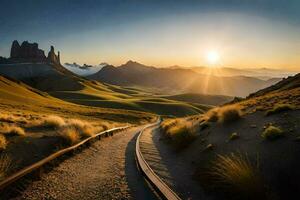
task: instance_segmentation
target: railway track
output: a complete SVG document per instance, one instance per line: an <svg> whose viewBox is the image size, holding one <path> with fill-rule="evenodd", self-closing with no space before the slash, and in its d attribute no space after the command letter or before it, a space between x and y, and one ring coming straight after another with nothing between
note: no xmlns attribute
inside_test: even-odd
<svg viewBox="0 0 300 200"><path fill-rule="evenodd" d="M88 138L75 145L61 150L45 158L40 161L29 166L11 175L1 182L0 183L0 195L3 196L3 194L7 193L15 186L24 179L25 180L33 175L36 176L37 173L39 177L44 169L54 161L65 155L73 155L76 150L89 145L94 141L101 139L103 137L112 136L115 132L124 130L130 127L127 126L125 127L121 127L108 130L95 135L95 136ZM145 159L143 154L141 150L141 137L146 129L156 126L160 123L160 119L158 122L145 126L142 130L138 132L138 135L134 144L135 146L131 156L133 158L135 153L135 159L138 166L143 177L146 178L152 187L161 198L164 199L176 200L180 199L178 195L171 189L168 186L153 170L150 166ZM144 196L151 199L156 198L149 194L145 193L146 190L152 191L147 189L148 185L141 182L132 188L136 188L139 184L140 190ZM137 173L136 177L142 175L137 170L131 167ZM133 194L133 197L138 198L143 196L136 195ZM5 195L4 195L6 199L10 199ZM42 190L42 193L48 191ZM130 185L130 181L126 184ZM140 177L141 181L144 179ZM143 186L146 189L142 189ZM59 185L58 188L59 191Z"/></svg>
<svg viewBox="0 0 300 200"><path fill-rule="evenodd" d="M157 192L163 199L172 200L180 200L181 198L157 175L147 162L142 152L141 147L141 139L143 134L146 129L156 126L160 123L160 119L157 123L149 125L143 128L140 132L136 142L136 158L138 166L145 177L150 183Z"/></svg>

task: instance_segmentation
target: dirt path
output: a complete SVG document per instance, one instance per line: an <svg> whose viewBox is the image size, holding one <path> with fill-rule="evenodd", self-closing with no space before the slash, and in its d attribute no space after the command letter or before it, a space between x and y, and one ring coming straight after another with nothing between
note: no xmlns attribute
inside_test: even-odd
<svg viewBox="0 0 300 200"><path fill-rule="evenodd" d="M183 199L201 199L206 200L211 198L206 196L201 188L195 180L193 180L193 174L194 170L190 164L183 158L178 154L171 150L160 138L159 128L155 127L150 129L146 129L141 138L140 143L140 147L144 157L150 166L159 177L173 190Z"/></svg>
<svg viewBox="0 0 300 200"><path fill-rule="evenodd" d="M135 161L135 143L137 134L141 127L137 127L123 132L96 142L90 147L84 150L80 153L66 160L52 171L42 176L41 180L33 182L23 193L18 199L56 199L60 200L77 199L83 200L86 199L156 199L137 169Z"/></svg>

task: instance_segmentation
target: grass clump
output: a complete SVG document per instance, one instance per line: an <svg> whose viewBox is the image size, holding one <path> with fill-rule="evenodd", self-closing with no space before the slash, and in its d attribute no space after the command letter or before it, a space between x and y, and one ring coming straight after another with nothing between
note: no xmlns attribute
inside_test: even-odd
<svg viewBox="0 0 300 200"><path fill-rule="evenodd" d="M72 119L67 121L67 125L68 127L72 127L77 130L78 133L83 137L89 137L94 135L97 130L96 128L89 123L81 120L76 119Z"/></svg>
<svg viewBox="0 0 300 200"><path fill-rule="evenodd" d="M213 161L211 169L209 173L212 179L212 182L218 187L224 188L226 192L232 193L235 195L241 195L247 197L259 197L264 196L264 187L261 180L260 176L258 174L259 168L258 164L252 164L246 155L238 154L231 153L230 155L217 155L217 159Z"/></svg>
<svg viewBox="0 0 300 200"><path fill-rule="evenodd" d="M161 128L163 132L166 137L177 149L181 149L189 145L190 143L194 141L197 136L196 133L195 126L194 126L192 121L188 121L184 119L178 119L176 120L166 120L166 121L162 123Z"/></svg>
<svg viewBox="0 0 300 200"><path fill-rule="evenodd" d="M8 143L4 135L0 134L0 149L1 151L5 149L6 149Z"/></svg>
<svg viewBox="0 0 300 200"><path fill-rule="evenodd" d="M270 110L266 111L266 116L272 115L278 113L285 111L294 110L295 108L296 107L290 104L277 104Z"/></svg>
<svg viewBox="0 0 300 200"><path fill-rule="evenodd" d="M205 114L208 122L216 122L220 119L219 118L218 112L220 108L215 108L210 110Z"/></svg>
<svg viewBox="0 0 300 200"><path fill-rule="evenodd" d="M241 118L242 112L240 107L236 105L228 105L230 106L225 106L219 109L218 113L219 117L219 122L223 123L227 123L235 121Z"/></svg>
<svg viewBox="0 0 300 200"><path fill-rule="evenodd" d="M269 126L265 129L261 135L264 139L273 140L277 139L284 136L284 131L278 127L271 125Z"/></svg>
<svg viewBox="0 0 300 200"><path fill-rule="evenodd" d="M64 119L58 116L53 115L49 115L51 116L48 116L38 122L37 125L38 126L40 127L51 128L55 129L61 127L65 125L65 123Z"/></svg>
<svg viewBox="0 0 300 200"><path fill-rule="evenodd" d="M77 130L73 127L65 127L60 131L60 135L65 141L68 145L72 145L78 143L80 139L80 136Z"/></svg>
<svg viewBox="0 0 300 200"><path fill-rule="evenodd" d="M241 118L242 114L241 107L237 105L228 105L226 106L215 108L209 111L205 114L206 121L209 122L217 122L226 123L235 121Z"/></svg>
<svg viewBox="0 0 300 200"><path fill-rule="evenodd" d="M10 157L5 154L2 154L0 157L0 181L2 181L7 175L10 170L11 170L12 166L12 161Z"/></svg>
<svg viewBox="0 0 300 200"><path fill-rule="evenodd" d="M23 128L19 127L15 125L5 125L7 124L1 126L1 131L0 129L1 133L2 133L6 135L13 136L15 135L20 136L25 136L26 134Z"/></svg>

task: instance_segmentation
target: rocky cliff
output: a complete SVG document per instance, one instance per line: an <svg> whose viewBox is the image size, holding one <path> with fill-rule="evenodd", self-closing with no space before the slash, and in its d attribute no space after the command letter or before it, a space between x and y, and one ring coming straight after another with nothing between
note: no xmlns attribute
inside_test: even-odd
<svg viewBox="0 0 300 200"><path fill-rule="evenodd" d="M16 60L25 60L29 61L42 62L46 60L46 57L43 50L39 49L37 43L29 43L28 41L24 41L20 46L18 42L18 41L14 40L12 44L10 58Z"/></svg>
<svg viewBox="0 0 300 200"><path fill-rule="evenodd" d="M58 51L58 55L55 54L54 48L52 45L50 51L48 54L48 57L46 57L44 51L40 49L39 48L37 43L30 43L27 41L25 41L20 45L18 41L14 40L12 44L11 49L9 61L14 62L12 63L21 62L30 62L49 63L60 64L60 56Z"/></svg>

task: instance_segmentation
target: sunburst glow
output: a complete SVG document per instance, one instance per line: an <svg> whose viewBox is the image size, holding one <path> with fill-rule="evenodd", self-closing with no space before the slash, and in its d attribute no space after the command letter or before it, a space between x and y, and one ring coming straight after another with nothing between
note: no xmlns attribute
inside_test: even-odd
<svg viewBox="0 0 300 200"><path fill-rule="evenodd" d="M220 56L218 52L216 51L209 51L206 56L207 60L210 65L214 65L218 64L219 60L220 60Z"/></svg>

